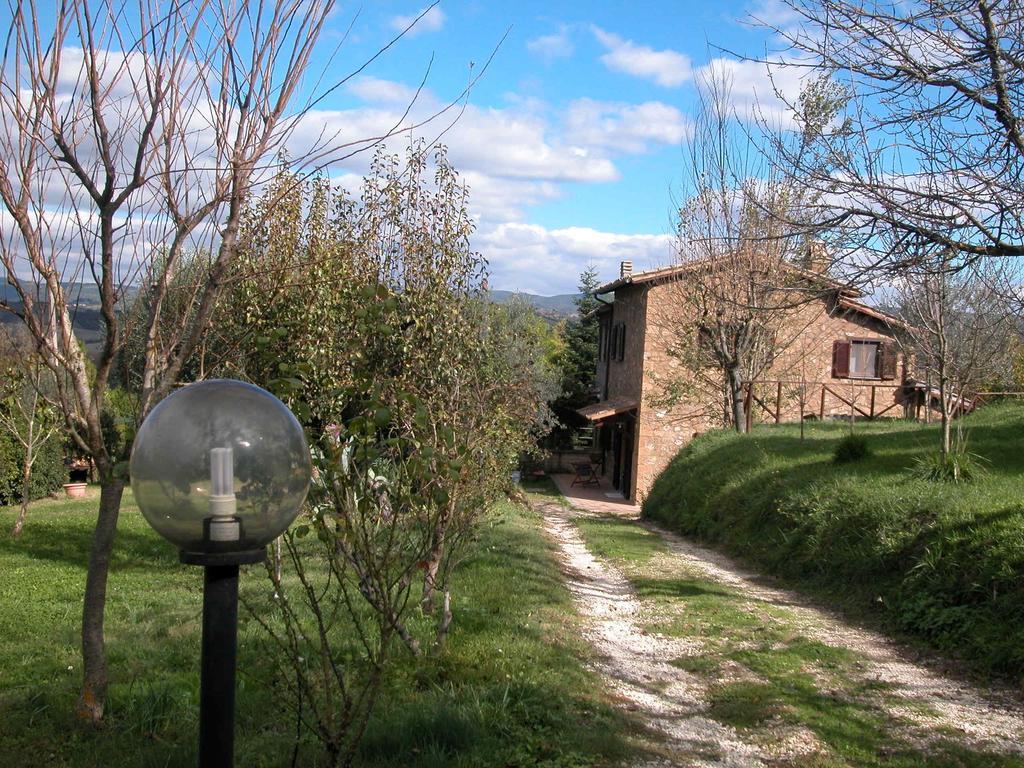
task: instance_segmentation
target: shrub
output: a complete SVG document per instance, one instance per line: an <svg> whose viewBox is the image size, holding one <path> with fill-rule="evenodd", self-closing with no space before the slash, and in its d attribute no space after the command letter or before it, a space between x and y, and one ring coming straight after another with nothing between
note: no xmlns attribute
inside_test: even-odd
<svg viewBox="0 0 1024 768"><path fill-rule="evenodd" d="M833 455L833 462L837 464L847 463L861 460L871 455L871 451L866 438L860 435L850 434L840 440L836 446Z"/></svg>
<svg viewBox="0 0 1024 768"><path fill-rule="evenodd" d="M20 457L15 441L10 435L0 432L0 506L14 504L20 489Z"/></svg>
<svg viewBox="0 0 1024 768"><path fill-rule="evenodd" d="M64 460L62 441L55 436L38 449L36 460L33 465L30 489L30 500L42 498L60 489L67 480L67 470ZM20 503L22 495L22 484L21 475L24 452L21 446L9 435L0 433L0 506Z"/></svg>
<svg viewBox="0 0 1024 768"><path fill-rule="evenodd" d="M68 482L68 470L65 460L63 445L60 435L56 435L44 444L38 451L32 470L32 475L30 489L30 496L33 500L45 497L61 489L64 483Z"/></svg>
<svg viewBox="0 0 1024 768"><path fill-rule="evenodd" d="M937 451L918 458L910 470L914 475L923 479L934 481L955 483L965 483L979 479L986 474L985 459L977 454L968 451L964 450L953 450L944 455Z"/></svg>
<svg viewBox="0 0 1024 768"><path fill-rule="evenodd" d="M101 426L109 453L116 461L126 461L130 455L136 431L136 415L138 407L138 397L122 388L112 388L106 392L104 407L101 413Z"/></svg>

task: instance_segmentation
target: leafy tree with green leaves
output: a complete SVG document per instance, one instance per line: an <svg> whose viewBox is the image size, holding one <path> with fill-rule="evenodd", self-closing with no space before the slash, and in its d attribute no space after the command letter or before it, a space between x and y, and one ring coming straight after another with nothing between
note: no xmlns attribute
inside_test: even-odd
<svg viewBox="0 0 1024 768"><path fill-rule="evenodd" d="M318 479L306 515L284 540L281 569L270 569L284 627L267 623L294 686L292 702L337 761L345 763L373 701L393 643L402 642L413 654L441 651L455 614L449 580L491 501L508 486L510 470L548 418L545 404L555 385L544 335L535 332L537 317L519 306L495 307L484 298L485 260L468 245L473 224L466 211L467 191L441 148L413 142L404 157L377 152L358 199L332 189L325 180L282 174L268 185L266 196L252 201L240 232L241 256L210 336L207 361L219 360L212 372L256 381L284 399L308 429ZM361 643L337 648L327 625L350 628ZM340 652L358 660L346 671L334 662ZM299 657L321 661L317 668L292 669ZM409 622L416 605L431 621ZM296 577L305 587L292 596L287 592ZM313 582L325 567L331 575L325 583ZM313 548L297 540L316 532ZM423 589L417 601L410 597L416 584Z"/></svg>
<svg viewBox="0 0 1024 768"><path fill-rule="evenodd" d="M574 431L588 422L577 413L577 409L597 401L596 382L598 357L599 323L595 314L602 304L593 294L600 284L596 266L590 265L580 273L578 288L579 294L574 300L577 313L563 324L561 333L563 344L558 363L561 370L561 395L553 401L552 408L561 425L552 435L552 439L557 445L566 443Z"/></svg>

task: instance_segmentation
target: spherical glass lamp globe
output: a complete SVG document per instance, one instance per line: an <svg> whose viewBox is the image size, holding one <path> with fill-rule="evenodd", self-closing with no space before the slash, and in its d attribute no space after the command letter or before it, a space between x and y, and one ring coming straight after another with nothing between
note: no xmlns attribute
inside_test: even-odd
<svg viewBox="0 0 1024 768"><path fill-rule="evenodd" d="M135 437L130 463L131 484L136 502L150 525L185 553L226 553L259 551L292 523L309 489L311 473L310 452L302 428L288 408L269 392L244 382L229 380L213 380L187 385L160 402L147 417Z"/></svg>

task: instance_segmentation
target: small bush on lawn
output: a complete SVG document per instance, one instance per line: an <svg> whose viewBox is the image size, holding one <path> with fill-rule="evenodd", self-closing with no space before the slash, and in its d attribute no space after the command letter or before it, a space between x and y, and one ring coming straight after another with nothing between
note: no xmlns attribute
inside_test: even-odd
<svg viewBox="0 0 1024 768"><path fill-rule="evenodd" d="M871 455L871 452L866 438L861 435L855 434L849 434L838 442L833 455L833 462L837 464L849 463L863 459Z"/></svg>
<svg viewBox="0 0 1024 768"><path fill-rule="evenodd" d="M912 468L913 474L923 479L940 482L963 483L971 482L982 478L986 473L985 458L962 449L948 452L944 457L941 452L937 451L918 458Z"/></svg>

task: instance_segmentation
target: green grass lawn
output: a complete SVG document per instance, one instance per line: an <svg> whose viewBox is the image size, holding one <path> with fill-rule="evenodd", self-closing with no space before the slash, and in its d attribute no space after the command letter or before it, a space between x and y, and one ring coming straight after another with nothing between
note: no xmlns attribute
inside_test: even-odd
<svg viewBox="0 0 1024 768"><path fill-rule="evenodd" d="M831 459L837 442L850 431L847 423L810 423L803 441L797 425L759 426L749 435L722 432L705 434L683 449L659 478L642 507L644 514L688 535L710 542L855 612L879 618L891 628L966 660L977 672L997 674L1019 683L1024 677L1024 408L1018 404L985 407L964 420L971 451L984 457L988 470L982 479L962 486L920 479L911 471L917 458L937 449L938 427L900 421L855 424L855 431L866 438L872 455L854 462L836 465Z"/></svg>
<svg viewBox="0 0 1024 768"><path fill-rule="evenodd" d="M0 511L0 766L194 766L197 731L198 675L202 575L199 569L179 565L176 553L147 526L128 494L125 499L109 582L106 637L112 678L106 727L99 732L75 722L72 711L80 679L78 633L85 564L96 501L43 501L33 505L23 537L15 542L5 535L15 516L13 508ZM413 659L404 650L360 748L360 766L584 766L613 764L629 751L629 724L608 704L597 677L582 666L585 653L571 601L535 514L516 504L498 504L453 586L455 622L446 653L439 660ZM289 765L295 715L282 710L265 660L258 626L240 610L236 761L241 767ZM251 568L243 574L242 591L264 588L262 568ZM304 739L299 765L323 765L315 744Z"/></svg>

